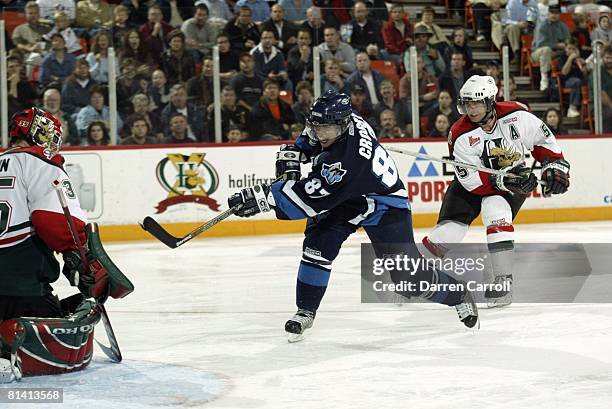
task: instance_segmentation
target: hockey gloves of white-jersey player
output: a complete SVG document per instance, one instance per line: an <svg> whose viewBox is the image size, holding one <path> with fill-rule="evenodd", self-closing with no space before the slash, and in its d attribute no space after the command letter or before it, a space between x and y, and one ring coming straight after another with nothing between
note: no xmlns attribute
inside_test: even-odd
<svg viewBox="0 0 612 409"><path fill-rule="evenodd" d="M569 178L570 164L564 159L557 159L550 162L546 162L543 164L541 177L545 184L542 189L543 196L548 197L552 194L562 194L568 191L570 183Z"/></svg>
<svg viewBox="0 0 612 409"><path fill-rule="evenodd" d="M242 189L241 191L232 195L228 200L228 206L231 208L238 206L237 210L235 212L236 215L242 217L250 217L262 212L266 212L271 210L270 204L267 199L268 194L270 190L269 186L263 185L255 185L257 186Z"/></svg>
<svg viewBox="0 0 612 409"><path fill-rule="evenodd" d="M537 188L538 184L537 177L532 172L530 168L520 165L518 165L508 170L506 175L491 175L490 178L492 185L499 190L523 195L527 195Z"/></svg>
<svg viewBox="0 0 612 409"><path fill-rule="evenodd" d="M64 264L62 272L67 278L72 286L76 286L82 294L88 297L90 296L90 289L94 284L95 280L91 272L86 271L85 265L81 259L79 251L75 250L69 250L63 253Z"/></svg>
<svg viewBox="0 0 612 409"><path fill-rule="evenodd" d="M300 166L304 159L304 154L297 149L294 145L290 145L282 144L276 155L276 178L282 177L283 180L291 180L298 181L301 177L301 170Z"/></svg>

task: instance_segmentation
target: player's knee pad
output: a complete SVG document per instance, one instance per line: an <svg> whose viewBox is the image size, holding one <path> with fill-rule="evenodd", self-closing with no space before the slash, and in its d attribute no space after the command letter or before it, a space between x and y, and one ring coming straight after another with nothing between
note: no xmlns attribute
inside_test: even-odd
<svg viewBox="0 0 612 409"><path fill-rule="evenodd" d="M96 302L91 300L86 300L80 304L74 312L65 318L34 318L26 317L2 322L2 339L12 340L13 351L20 360L21 370L24 376L30 376L54 374L77 371L83 369L90 363L93 353L94 328L101 318Z"/></svg>
<svg viewBox="0 0 612 409"><path fill-rule="evenodd" d="M461 242L467 233L469 226L465 224L454 221L443 221L435 226L428 236L426 236L422 239L422 243L429 252L436 257L443 257L448 250L446 244L459 243Z"/></svg>
<svg viewBox="0 0 612 409"><path fill-rule="evenodd" d="M481 211L483 222L486 228L487 241L490 245L494 243L514 241L514 229L512 219L512 211L510 205L502 196L497 195L483 198Z"/></svg>

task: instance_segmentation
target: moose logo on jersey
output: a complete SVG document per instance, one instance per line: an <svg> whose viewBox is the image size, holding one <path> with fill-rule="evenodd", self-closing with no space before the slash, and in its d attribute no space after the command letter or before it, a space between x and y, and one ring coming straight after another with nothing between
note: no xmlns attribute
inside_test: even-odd
<svg viewBox="0 0 612 409"><path fill-rule="evenodd" d="M484 149L481 158L485 166L494 169L500 169L516 165L523 158L523 154L516 151L514 146L507 146L505 141L501 138L485 141Z"/></svg>
<svg viewBox="0 0 612 409"><path fill-rule="evenodd" d="M218 174L214 167L204 159L206 153L193 153L189 155L177 154L169 154L159 162L156 168L156 173L158 181L168 193L168 197L156 206L156 213L162 213L166 211L168 207L183 203L196 203L208 206L211 210L218 211L219 207L218 202L210 197L217 189L219 179Z"/></svg>
<svg viewBox="0 0 612 409"><path fill-rule="evenodd" d="M340 182L347 171L341 167L341 162L337 162L332 164L325 164L325 162L322 166L321 175L326 180L329 185Z"/></svg>

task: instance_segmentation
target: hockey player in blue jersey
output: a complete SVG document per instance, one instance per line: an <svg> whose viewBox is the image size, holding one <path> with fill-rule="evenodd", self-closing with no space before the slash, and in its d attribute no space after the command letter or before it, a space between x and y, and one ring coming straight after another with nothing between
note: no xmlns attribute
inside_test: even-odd
<svg viewBox="0 0 612 409"><path fill-rule="evenodd" d="M278 219L308 219L303 246L303 253L298 272L296 295L297 313L284 325L291 341L300 339L304 331L311 327L329 281L332 263L338 254L342 243L359 227L363 227L371 240L377 254L389 254L387 245L404 245L400 252L414 255L415 250L410 207L404 185L400 178L394 161L379 143L373 130L364 119L352 111L349 96L329 91L315 101L309 112L306 129L292 146L283 145L276 158L277 175L285 179L269 185L259 185L244 189L228 198L229 207L241 205L236 215L246 217L274 209ZM419 291L403 295L422 296L431 301L456 307L460 320L468 327L472 327L478 322L477 309L469 292L434 291L423 294ZM417 272L411 279L433 283L458 283L455 279L442 272L428 269ZM312 170L306 178L301 178L300 162L312 161Z"/></svg>

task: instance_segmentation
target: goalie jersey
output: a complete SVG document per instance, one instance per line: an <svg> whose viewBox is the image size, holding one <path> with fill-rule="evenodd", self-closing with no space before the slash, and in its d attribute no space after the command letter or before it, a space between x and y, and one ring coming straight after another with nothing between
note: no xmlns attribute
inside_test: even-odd
<svg viewBox="0 0 612 409"><path fill-rule="evenodd" d="M470 121L467 115L463 115L451 128L448 141L450 157L462 162L494 169L503 169L524 163L526 151L530 151L534 159L542 163L563 157L561 150L553 134L544 122L529 112L523 104L516 102L496 102L495 107L497 120L491 132L486 132L478 125ZM474 170L456 167L455 172L457 178L465 189L477 195L500 194L490 183L490 174Z"/></svg>
<svg viewBox="0 0 612 409"><path fill-rule="evenodd" d="M64 158L58 154L49 159L45 155L42 147L34 146L12 149L0 154L0 284L0 295L17 296L43 296L53 291L49 283L56 281L59 275L59 265L52 251L63 252L75 247L74 243L52 182L57 179L61 184L81 240L85 242L85 231L86 217L73 190L68 176L63 168Z"/></svg>
<svg viewBox="0 0 612 409"><path fill-rule="evenodd" d="M278 181L271 186L272 203L279 219L300 219L314 216L333 209L343 219L353 224L365 226L376 225L386 210L390 208L409 208L407 193L394 162L386 150L379 144L372 127L361 117L353 112L348 129L327 149L321 150L320 144L311 147L306 131L296 141L295 146L312 160L312 169L308 176L298 181Z"/></svg>

